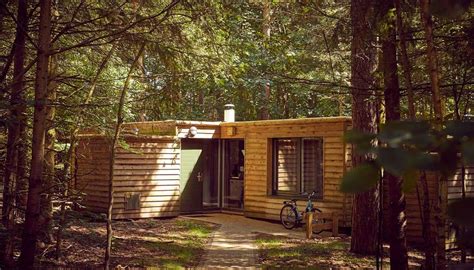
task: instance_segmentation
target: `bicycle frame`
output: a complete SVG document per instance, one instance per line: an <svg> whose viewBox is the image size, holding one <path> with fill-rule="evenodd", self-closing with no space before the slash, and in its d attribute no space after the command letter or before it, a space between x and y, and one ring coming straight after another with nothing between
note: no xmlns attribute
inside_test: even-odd
<svg viewBox="0 0 474 270"><path fill-rule="evenodd" d="M297 203L297 199L292 199L288 201L283 202L284 206L282 208L280 212L280 220L283 226L287 229L292 229L305 223L303 219L305 213L321 213L322 211L317 208L315 208L312 199L315 195L317 193L313 191L312 193L308 195L308 199L306 203L306 206L304 210L300 212L298 210ZM327 221L323 218L313 217L312 224L324 223ZM313 233L318 234L324 230L319 230L315 232L313 229ZM314 229L314 227L311 228Z"/></svg>
<svg viewBox="0 0 474 270"><path fill-rule="evenodd" d="M299 212L297 206L297 201L293 199L290 201L283 201L284 205L290 205L295 211L297 213L297 217L296 217L298 222L301 222L305 213L312 212L314 211L314 208L312 200L315 194L315 190L308 195L308 200L304 211Z"/></svg>

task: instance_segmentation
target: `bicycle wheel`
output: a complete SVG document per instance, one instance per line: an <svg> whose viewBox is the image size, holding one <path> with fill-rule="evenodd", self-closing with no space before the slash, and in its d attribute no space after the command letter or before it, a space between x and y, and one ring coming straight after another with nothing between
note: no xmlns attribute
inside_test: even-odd
<svg viewBox="0 0 474 270"><path fill-rule="evenodd" d="M293 229L297 224L297 214L295 209L290 205L286 205L284 206L283 206L280 212L280 220L283 226L287 229Z"/></svg>
<svg viewBox="0 0 474 270"><path fill-rule="evenodd" d="M312 224L314 225L323 224L327 222L326 219L320 218L318 218L318 213L322 213L322 211L320 209L314 208L314 212ZM318 226L317 226L312 226L312 230L314 234L318 234L325 230L323 229L318 228Z"/></svg>

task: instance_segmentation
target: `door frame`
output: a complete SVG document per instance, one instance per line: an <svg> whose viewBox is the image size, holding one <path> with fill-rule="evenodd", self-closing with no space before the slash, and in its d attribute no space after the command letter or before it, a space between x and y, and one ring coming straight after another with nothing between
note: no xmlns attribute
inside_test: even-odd
<svg viewBox="0 0 474 270"><path fill-rule="evenodd" d="M200 211L202 210L203 190L203 185L202 181L198 181L194 176L196 170L200 172L203 166L202 156L204 153L205 146L199 143L199 141L195 140L190 141L186 140L181 140L180 167L180 213L188 213ZM188 168L188 170L184 171L183 167L185 164L184 154L186 150L199 150L200 148L201 152L198 157L192 168ZM191 209L183 209L185 200L189 206L189 199L193 200L198 198L201 202L201 206L196 209L192 209L189 207ZM184 183L185 172L188 173L190 178ZM184 192L187 188L191 188L191 191ZM197 191L193 190L197 185L198 187Z"/></svg>
<svg viewBox="0 0 474 270"><path fill-rule="evenodd" d="M231 141L243 141L243 149L246 154L246 144L244 138L232 138L230 139L219 139L219 144L218 161L219 159L218 174L219 177L218 182L218 188L219 190L218 195L219 209L229 211L243 213L245 209L245 203L244 205L245 195L245 189L246 177L245 173L246 161L244 153L243 167L244 165L243 178L243 195L242 202L243 207L239 209L239 208L226 207L225 204L225 195L224 197L226 187L224 182L226 179L226 170L230 170L227 168L227 164L226 157L227 159L226 146L226 142Z"/></svg>
<svg viewBox="0 0 474 270"><path fill-rule="evenodd" d="M202 205L200 210L192 211L182 211L180 207L180 212L184 214L188 213L211 212L216 210L221 211L223 210L237 212L244 212L245 207L239 208L226 207L225 204L225 195L224 197L226 187L224 182L226 179L226 175L228 168L226 168L227 164L226 157L226 142L231 141L242 141L244 145L243 149L246 150L246 144L244 138L237 138L237 139L181 139L181 166L183 165L183 161L182 156L183 146L184 142L188 141L192 141L194 143L208 144L209 148L208 151L212 151L210 148L217 146L217 168L216 173L217 181L217 203L216 207L204 208L204 185L201 191L201 201ZM244 204L245 194L245 181L246 183L245 170L246 165L245 154L243 164L244 168L243 185L243 189L244 195L242 199ZM180 166L180 183L181 185L182 168ZM212 143L213 140L218 141L214 146ZM182 201L182 194L180 194L180 201ZM206 165L206 169L210 169Z"/></svg>
<svg viewBox="0 0 474 270"><path fill-rule="evenodd" d="M180 213L186 214L189 213L197 213L207 211L213 211L221 209L220 204L220 175L219 175L221 168L220 169L221 157L219 149L221 144L220 139L192 139L186 138L180 140L180 188ZM182 190L184 190L182 186L183 168L183 150L184 152L183 145L188 144L196 146L197 144L201 150L202 148L202 154L209 156L213 160L201 160L199 171L205 172L202 175L207 175L211 181L211 179L215 179L213 187L217 184L216 195L216 200L215 206L208 207L206 208L204 204L204 188L205 190L204 179L200 184L201 186L199 194L201 205L199 210L185 210L181 209L184 196Z"/></svg>

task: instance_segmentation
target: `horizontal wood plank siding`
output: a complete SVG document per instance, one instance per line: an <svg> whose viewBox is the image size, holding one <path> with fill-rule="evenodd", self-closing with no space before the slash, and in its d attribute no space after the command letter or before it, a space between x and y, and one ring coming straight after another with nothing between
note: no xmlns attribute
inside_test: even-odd
<svg viewBox="0 0 474 270"><path fill-rule="evenodd" d="M346 164L345 158L346 152L343 138L344 130L351 119L345 118L337 118L331 119L326 118L322 119L311 119L283 121L276 120L253 122L223 123L221 133L222 138L245 138L245 195L244 212L246 216L251 217L278 220L282 202L287 198L269 195L271 190L271 157L270 153L272 147L270 142L272 138L315 137L323 138L323 199L314 201L316 207L325 212L333 212L338 214L341 221L341 226L350 226L350 217L347 213L343 214L344 207L348 209L352 200L339 191L340 180L344 172ZM297 203L303 208L306 202L302 200ZM234 128L233 132L227 131Z"/></svg>
<svg viewBox="0 0 474 270"><path fill-rule="evenodd" d="M93 137L89 138L83 138L79 141L75 152L76 154L76 158L75 189L84 194L83 200L81 203L90 210L103 213L107 212L107 208L108 207L96 204L96 201L102 197L107 198L107 185L109 170L109 143L110 142L103 137ZM96 195L92 195L91 192L96 191L98 187L103 187L103 193Z"/></svg>
<svg viewBox="0 0 474 270"><path fill-rule="evenodd" d="M406 202L406 211L407 223L406 232L408 244L421 247L426 241L423 236L420 203L419 205L418 191L421 197L422 199L423 191L421 184L418 185L418 190L415 189L405 194ZM463 184L462 177L462 170L460 166L454 175L450 176L447 181L448 191L448 204L454 200L462 197ZM431 172L426 172L427 181L429 190L429 196L431 208L431 227L433 231L435 227L435 214L433 210L433 206L438 197L438 188L436 178L440 176L435 173ZM466 167L464 175L464 188L466 197L474 197L474 167ZM446 226L446 245L447 249L455 247L456 231L451 225L449 219ZM389 212L388 211L388 190L386 184L384 187L384 221L387 225ZM388 230L384 233L387 240L388 238Z"/></svg>
<svg viewBox="0 0 474 270"><path fill-rule="evenodd" d="M166 217L179 215L180 143L178 138L142 137L126 137L126 147L118 147L114 169L114 192L113 219L135 218ZM78 188L86 194L84 204L88 208L94 211L105 212L107 205L109 151L105 139L96 138L95 139L81 140L77 149ZM140 209L125 209L126 199L131 194L139 194ZM152 130L158 125L151 125L148 129Z"/></svg>

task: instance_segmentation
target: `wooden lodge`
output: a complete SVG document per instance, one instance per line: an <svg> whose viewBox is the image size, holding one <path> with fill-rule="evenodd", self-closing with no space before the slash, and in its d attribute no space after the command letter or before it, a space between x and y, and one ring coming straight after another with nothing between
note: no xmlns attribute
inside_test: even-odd
<svg viewBox="0 0 474 270"><path fill-rule="evenodd" d="M351 118L345 117L316 118L231 122L165 121L126 123L123 127L123 141L118 149L114 169L114 196L113 219L125 219L178 216L182 213L225 210L238 211L247 217L278 220L283 201L289 198L301 198L300 204L303 209L306 198L300 193L316 190L315 206L324 212L338 216L340 227L347 227L351 225L352 197L339 191L341 177L350 165L350 154L351 146L344 143L343 133L351 127ZM109 168L109 139L103 135L83 133L76 151L76 175L75 188L85 194L83 204L92 211L106 212ZM420 212L416 190L407 195L407 235L409 243L422 243ZM470 196L474 196L474 170L464 170L465 181L461 182L457 173L449 183L449 198L459 197L462 188ZM430 184L430 192L433 199L437 197L437 188Z"/></svg>
<svg viewBox="0 0 474 270"><path fill-rule="evenodd" d="M114 219L175 216L184 213L223 209L241 211L245 216L278 220L283 200L294 197L304 199L299 193L315 190L319 193L314 204L324 212L338 213L341 226L350 226L351 197L338 191L340 179L346 168L348 153L342 136L352 121L347 117L320 118L234 122L169 121L130 123L124 124L124 142L118 150L114 168L114 185L115 189L113 215ZM105 136L93 134L83 134L76 151L77 159L76 189L85 193L84 205L94 211L105 212L107 205L109 143Z"/></svg>

